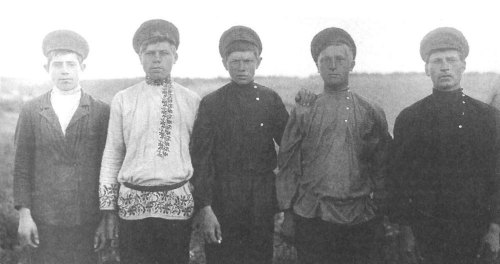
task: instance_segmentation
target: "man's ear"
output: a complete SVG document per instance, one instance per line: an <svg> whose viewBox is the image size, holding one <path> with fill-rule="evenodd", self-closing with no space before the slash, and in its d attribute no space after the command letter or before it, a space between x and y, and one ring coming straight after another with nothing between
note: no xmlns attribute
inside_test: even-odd
<svg viewBox="0 0 500 264"><path fill-rule="evenodd" d="M228 72L229 70L227 65L227 61L226 58L222 58L222 60L221 60L224 67Z"/></svg>
<svg viewBox="0 0 500 264"><path fill-rule="evenodd" d="M259 67L262 60L262 57L259 56L257 59L256 69L258 69L258 67Z"/></svg>
<svg viewBox="0 0 500 264"><path fill-rule="evenodd" d="M177 61L178 59L178 54L179 53L175 52L174 57L174 63L173 61L174 65Z"/></svg>
<svg viewBox="0 0 500 264"><path fill-rule="evenodd" d="M352 60L349 71L351 72L351 70L352 72L355 66L355 60Z"/></svg>
<svg viewBox="0 0 500 264"><path fill-rule="evenodd" d="M86 64L85 63L81 63L80 66L82 73L86 68Z"/></svg>
<svg viewBox="0 0 500 264"><path fill-rule="evenodd" d="M426 76L430 76L430 72L428 68L428 62L426 62L425 65L425 70Z"/></svg>
<svg viewBox="0 0 500 264"><path fill-rule="evenodd" d="M50 66L48 65L50 64L46 64L43 66L47 73L49 73Z"/></svg>

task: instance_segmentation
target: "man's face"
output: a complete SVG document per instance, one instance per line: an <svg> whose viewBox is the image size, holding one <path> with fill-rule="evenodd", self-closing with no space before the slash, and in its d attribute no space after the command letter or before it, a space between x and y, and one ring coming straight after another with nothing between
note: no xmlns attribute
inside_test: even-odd
<svg viewBox="0 0 500 264"><path fill-rule="evenodd" d="M57 88L64 91L68 91L73 89L77 87L79 83L79 79L81 74L85 67L85 65L79 62L77 54L73 53L68 53L64 54L54 55L50 61L45 67L46 71L48 72L53 83Z"/></svg>
<svg viewBox="0 0 500 264"><path fill-rule="evenodd" d="M345 45L331 45L326 48L319 54L317 64L318 70L324 82L326 87L333 87L331 88L342 87L348 85L349 74L352 70L354 66L354 62L352 58L352 54L349 48Z"/></svg>
<svg viewBox="0 0 500 264"><path fill-rule="evenodd" d="M255 73L255 70L260 66L261 58L256 56L256 54L252 51L236 51L229 54L224 62L225 69L229 72L231 79L238 84L241 85L247 84L253 81Z"/></svg>
<svg viewBox="0 0 500 264"><path fill-rule="evenodd" d="M173 65L177 59L177 53L175 47L171 44L166 41L164 42L160 42L148 45L141 51L140 58L144 71L148 77L154 80L160 79L164 79L170 76Z"/></svg>
<svg viewBox="0 0 500 264"><path fill-rule="evenodd" d="M465 70L466 64L460 57L460 53L455 50L445 50L441 51L435 51L430 55L425 68L427 76L430 76L433 83L434 88L439 90L446 91L450 91L455 90L460 88L460 84L462 75Z"/></svg>

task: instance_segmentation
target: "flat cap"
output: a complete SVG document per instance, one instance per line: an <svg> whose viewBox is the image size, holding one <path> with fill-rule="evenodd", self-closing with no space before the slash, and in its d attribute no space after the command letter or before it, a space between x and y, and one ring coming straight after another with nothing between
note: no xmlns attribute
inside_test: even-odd
<svg viewBox="0 0 500 264"><path fill-rule="evenodd" d="M89 52L89 47L87 42L82 36L75 32L70 30L57 30L51 32L47 34L43 40L42 46L43 54L47 57L50 52L56 50L66 50L74 52L80 55L85 60Z"/></svg>
<svg viewBox="0 0 500 264"><path fill-rule="evenodd" d="M224 32L221 37L219 43L219 50L221 57L224 57L227 49L230 45L238 41L242 41L250 43L256 46L260 55L262 51L262 44L260 39L258 35L255 31L248 27L244 26L233 26Z"/></svg>
<svg viewBox="0 0 500 264"><path fill-rule="evenodd" d="M316 34L313 39L311 43L311 54L315 62L317 62L318 57L321 52L327 47L333 45L341 43L346 45L350 47L353 54L353 60L356 56L356 46L351 36L343 29L334 27L330 27L323 30Z"/></svg>
<svg viewBox="0 0 500 264"><path fill-rule="evenodd" d="M140 51L140 47L145 41L149 41L155 39L166 39L178 48L180 42L179 37L179 32L176 26L170 22L165 20L159 19L153 19L145 22L139 27L134 35L133 40L133 47L137 55Z"/></svg>
<svg viewBox="0 0 500 264"><path fill-rule="evenodd" d="M426 35L425 35L420 44L420 53L422 60L427 61L428 56L435 50L449 49L453 49L461 52L464 58L468 57L469 50L469 46L467 41L463 34L458 30L454 28L450 27L441 27L431 31Z"/></svg>

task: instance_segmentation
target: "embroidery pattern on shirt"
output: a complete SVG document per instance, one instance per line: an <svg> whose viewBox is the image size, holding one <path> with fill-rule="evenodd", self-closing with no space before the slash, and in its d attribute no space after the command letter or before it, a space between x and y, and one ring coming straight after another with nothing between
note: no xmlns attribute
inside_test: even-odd
<svg viewBox="0 0 500 264"><path fill-rule="evenodd" d="M104 185L100 185L99 189L100 205L100 209L115 209L116 202L116 198L118 195L119 185L120 184L116 183L114 184Z"/></svg>
<svg viewBox="0 0 500 264"><path fill-rule="evenodd" d="M162 100L161 115L159 133L159 139L157 151L157 155L162 158L168 156L168 153L170 150L171 132L173 124L173 86L170 77L163 79L152 79L147 76L146 81L147 84L153 86L162 86Z"/></svg>
<svg viewBox="0 0 500 264"><path fill-rule="evenodd" d="M126 218L144 215L159 215L180 217L184 217L188 218L191 217L194 210L194 202L191 194L183 195L178 195L172 191L150 192L145 192L134 190L130 190L129 192L123 193L118 197L119 215L122 218L126 219Z"/></svg>
<svg viewBox="0 0 500 264"><path fill-rule="evenodd" d="M170 150L171 133L173 122L173 87L171 83L167 83L167 84L163 86L162 91L163 96L162 98L161 119L160 121L159 138L157 155L160 157L167 157Z"/></svg>

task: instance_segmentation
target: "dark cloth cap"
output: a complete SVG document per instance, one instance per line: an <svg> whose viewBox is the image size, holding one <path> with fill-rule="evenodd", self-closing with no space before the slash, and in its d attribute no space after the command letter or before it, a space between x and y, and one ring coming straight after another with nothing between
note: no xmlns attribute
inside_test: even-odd
<svg viewBox="0 0 500 264"><path fill-rule="evenodd" d="M315 62L317 62L318 56L323 50L329 46L341 43L346 45L350 47L353 54L353 60L356 56L356 46L351 36L343 29L334 27L330 27L323 30L316 34L313 39L311 43L311 54Z"/></svg>
<svg viewBox="0 0 500 264"><path fill-rule="evenodd" d="M425 35L420 44L420 53L422 60L427 61L429 55L435 50L453 49L461 52L464 58L468 57L469 50L469 46L467 41L463 34L458 30L454 28L448 27L441 27L431 31L426 35Z"/></svg>
<svg viewBox="0 0 500 264"><path fill-rule="evenodd" d="M141 45L146 41L154 39L166 39L178 48L180 42L179 37L179 32L176 26L170 22L160 19L153 19L145 22L138 28L133 38L133 47L136 53L139 54Z"/></svg>
<svg viewBox="0 0 500 264"><path fill-rule="evenodd" d="M73 31L67 30L57 30L47 34L44 39L42 45L43 54L47 57L50 52L56 50L66 50L74 52L82 56L82 59L86 59L89 52L89 47L87 42L82 36L77 33Z"/></svg>
<svg viewBox="0 0 500 264"><path fill-rule="evenodd" d="M221 57L225 56L227 49L230 45L236 42L241 41L250 43L256 46L259 54L262 52L262 44L260 39L258 35L255 31L248 27L242 26L233 26L224 32L221 37L219 43L219 50Z"/></svg>

